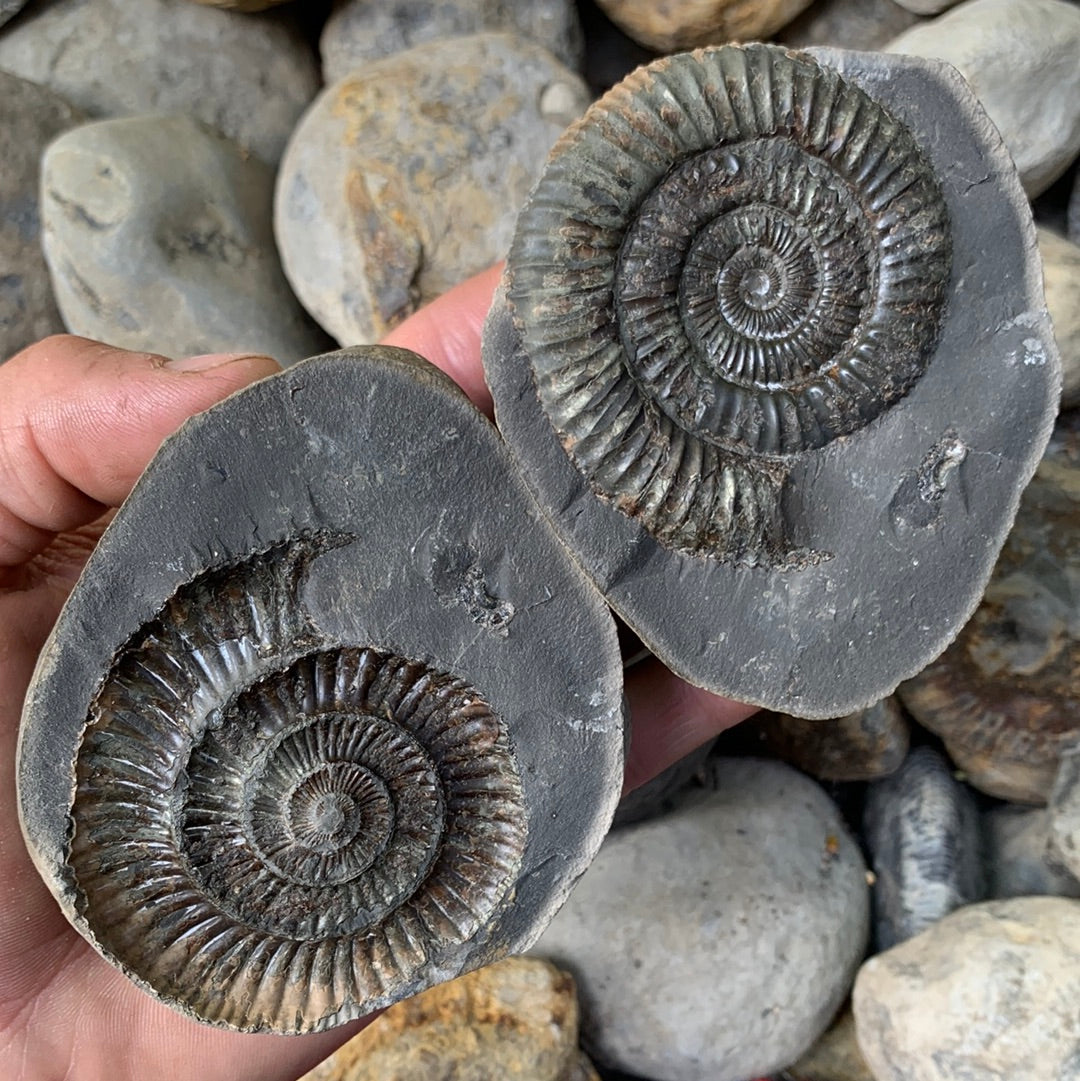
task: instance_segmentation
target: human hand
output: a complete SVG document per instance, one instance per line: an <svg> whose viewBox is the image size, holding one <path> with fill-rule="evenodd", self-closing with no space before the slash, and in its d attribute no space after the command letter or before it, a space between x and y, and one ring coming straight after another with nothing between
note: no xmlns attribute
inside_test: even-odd
<svg viewBox="0 0 1080 1081"><path fill-rule="evenodd" d="M35 871L15 823L15 747L20 706L39 651L113 508L120 504L163 439L191 415L277 368L269 358L216 356L172 363L161 357L127 352L78 338L57 336L30 347L0 368L0 821L8 825L0 834L0 1076L30 1081L69 1077L79 1081L198 1078L202 1081L283 1081L300 1075L366 1022L303 1038L239 1034L196 1024L152 999L99 957L68 924ZM641 782L719 731L750 713L750 709L691 688L653 661L632 669L626 683L635 730L627 772L628 786ZM480 366L479 332L498 277L494 270L469 281L397 328L387 342L419 351L449 373L482 408L491 409Z"/></svg>

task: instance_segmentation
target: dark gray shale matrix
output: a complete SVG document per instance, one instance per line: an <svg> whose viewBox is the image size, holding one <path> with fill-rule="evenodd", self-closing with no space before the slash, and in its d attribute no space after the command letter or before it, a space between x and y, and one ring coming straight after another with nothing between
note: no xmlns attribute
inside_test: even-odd
<svg viewBox="0 0 1080 1081"><path fill-rule="evenodd" d="M100 952L153 994L200 1020L240 1029L297 1032L325 1029L530 945L588 865L609 825L621 786L624 742L622 674L613 621L600 598L543 521L495 430L444 375L407 351L373 347L320 356L254 385L192 420L164 444L99 543L42 654L25 706L18 762L20 813L30 851L69 919Z"/></svg>
<svg viewBox="0 0 1080 1081"><path fill-rule="evenodd" d="M738 699L806 717L833 717L876 702L941 652L973 610L1050 431L1060 385L1060 366L1044 303L1031 213L1001 138L954 68L906 56L750 45L718 47L661 59L618 84L561 138L518 223L501 290L485 329L484 362L500 428L552 524L612 605L662 661L693 683Z"/></svg>

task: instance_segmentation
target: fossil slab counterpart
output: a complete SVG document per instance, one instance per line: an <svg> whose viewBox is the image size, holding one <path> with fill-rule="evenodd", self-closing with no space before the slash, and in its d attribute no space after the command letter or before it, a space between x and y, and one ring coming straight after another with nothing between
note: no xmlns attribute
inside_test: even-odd
<svg viewBox="0 0 1080 1081"><path fill-rule="evenodd" d="M242 1029L293 1032L327 1028L530 944L591 859L610 821L620 789L623 745L621 669L613 624L602 602L542 521L494 430L444 376L407 351L374 348L316 358L250 388L191 421L162 448L99 544L42 655L24 712L19 765L20 809L30 852L70 919L101 953L166 1002L203 1020Z"/></svg>
<svg viewBox="0 0 1080 1081"><path fill-rule="evenodd" d="M771 46L728 46L660 60L619 84L562 138L520 219L499 300L485 330L485 365L500 425L541 505L611 604L663 661L696 685L788 713L824 718L868 706L939 653L973 609L1049 432L1061 378L1041 294L1031 214L1002 141L958 75L942 63L831 50L794 53Z"/></svg>

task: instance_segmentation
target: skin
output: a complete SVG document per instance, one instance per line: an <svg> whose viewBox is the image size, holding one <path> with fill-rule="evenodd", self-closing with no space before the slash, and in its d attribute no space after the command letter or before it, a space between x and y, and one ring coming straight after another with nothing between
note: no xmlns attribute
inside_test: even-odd
<svg viewBox="0 0 1080 1081"><path fill-rule="evenodd" d="M0 820L8 825L0 834L0 1077L32 1081L113 1081L198 1078L202 1081L284 1081L297 1078L368 1022L360 1021L328 1033L299 1037L240 1034L200 1025L157 1003L97 956L71 928L35 872L16 824L15 751L20 708L38 654L100 533L162 441L190 416L278 368L266 357L220 355L171 361L158 355L131 353L77 337L55 336L31 346L0 367ZM752 709L689 686L651 659L632 668L626 678L634 731L627 769L627 788L638 785L701 743L748 715ZM460 286L398 327L386 341L421 353L453 377L484 411L492 411L480 364L480 330L500 272L494 268Z"/></svg>

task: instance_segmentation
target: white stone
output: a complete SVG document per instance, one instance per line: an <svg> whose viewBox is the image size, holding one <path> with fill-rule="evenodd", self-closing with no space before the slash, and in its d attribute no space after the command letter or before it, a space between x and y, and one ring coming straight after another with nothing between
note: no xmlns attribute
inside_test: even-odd
<svg viewBox="0 0 1080 1081"><path fill-rule="evenodd" d="M268 14L253 16L202 6L183 0L55 0L31 5L0 36L0 68L49 87L94 118L172 112L193 114L272 164L277 162L292 126L319 87L314 52L286 15Z"/></svg>
<svg viewBox="0 0 1080 1081"><path fill-rule="evenodd" d="M905 31L884 47L888 51L944 59L959 69L999 130L1015 162L1028 195L1034 197L1059 177L1080 151L1080 6L1067 0L967 0L944 15Z"/></svg>
<svg viewBox="0 0 1080 1081"><path fill-rule="evenodd" d="M852 999L859 1046L877 1081L1078 1081L1080 1066L1080 901L1054 897L1024 897L978 904L958 909L918 936L868 960L858 974Z"/></svg>

